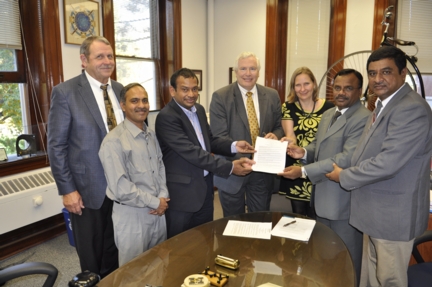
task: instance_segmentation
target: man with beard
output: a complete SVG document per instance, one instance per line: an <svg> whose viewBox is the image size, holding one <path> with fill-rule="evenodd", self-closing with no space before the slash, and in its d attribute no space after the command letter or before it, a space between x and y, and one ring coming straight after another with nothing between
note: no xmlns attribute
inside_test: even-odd
<svg viewBox="0 0 432 287"><path fill-rule="evenodd" d="M166 184L165 169L160 148L154 131L148 128L145 122L149 112L149 102L146 90L139 83L133 83L124 87L120 95L120 104L125 116L125 120L108 134L103 141L99 152L99 156L103 165L108 185L106 193L108 197L114 201L112 218L113 218L115 240L119 253L119 265L121 266L148 249L164 241L167 236L166 225L164 213L168 207L168 192Z"/></svg>
<svg viewBox="0 0 432 287"><path fill-rule="evenodd" d="M314 185L312 196L312 203L317 215L317 221L327 225L339 235L346 245L351 255L354 264L358 283L360 277L362 253L362 233L349 224L350 208L350 193L341 188L338 183L330 180L326 177L327 173L333 170L333 162L343 167L350 167L352 155L355 149L370 113L359 101L362 94L363 77L358 71L351 69L343 69L335 75L333 88L335 108L327 110L323 115L314 141L304 148L293 145L288 146L288 153L291 157L304 160L306 165L302 167L298 166L287 167L281 175L287 178L294 179L307 176Z"/></svg>

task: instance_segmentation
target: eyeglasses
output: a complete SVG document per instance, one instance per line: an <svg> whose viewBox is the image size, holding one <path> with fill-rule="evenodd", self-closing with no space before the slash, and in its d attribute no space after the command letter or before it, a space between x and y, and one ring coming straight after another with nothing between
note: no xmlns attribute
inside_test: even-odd
<svg viewBox="0 0 432 287"><path fill-rule="evenodd" d="M361 89L359 88L355 88L351 86L348 86L343 88L339 86L334 86L333 89L335 92L339 92L342 91L346 93L350 93L357 89Z"/></svg>

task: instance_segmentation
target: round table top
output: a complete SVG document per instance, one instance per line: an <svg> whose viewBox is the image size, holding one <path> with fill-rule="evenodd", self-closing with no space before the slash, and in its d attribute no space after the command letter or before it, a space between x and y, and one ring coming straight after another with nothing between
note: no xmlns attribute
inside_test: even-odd
<svg viewBox="0 0 432 287"><path fill-rule="evenodd" d="M102 280L97 286L157 286L173 287L181 286L187 276L203 272L207 266L214 272L229 275L229 279L225 287L236 286L327 286L331 287L338 286L348 287L356 285L353 265L348 250L336 233L326 226L317 221L308 243L274 236L269 240L227 236L222 235L229 219L256 222L272 222L273 228L283 215L298 216L293 214L277 212L258 212L243 214L219 219L194 228L169 239L145 252L121 267ZM232 270L216 265L213 260L220 254L227 257L239 260L240 264L238 270Z"/></svg>

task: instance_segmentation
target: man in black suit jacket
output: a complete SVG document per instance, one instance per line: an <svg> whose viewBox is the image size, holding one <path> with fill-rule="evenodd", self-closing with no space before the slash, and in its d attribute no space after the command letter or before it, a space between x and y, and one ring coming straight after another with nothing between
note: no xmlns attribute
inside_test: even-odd
<svg viewBox="0 0 432 287"><path fill-rule="evenodd" d="M213 201L214 197L213 184L213 173L226 178L232 173L242 177L251 172L251 165L254 161L244 158L232 162L224 159L215 157L210 153L219 153L232 156L236 152L252 153L254 148L244 141L233 142L226 139L213 137L208 124L204 108L196 102L198 98L198 79L192 71L186 68L182 68L173 74L170 81L170 93L173 98L161 111L156 118L155 130L163 153L163 159L166 171L167 186L170 196L169 207L166 212L168 239L186 230L213 220Z"/></svg>
<svg viewBox="0 0 432 287"><path fill-rule="evenodd" d="M88 270L98 274L103 278L118 267L118 253L114 240L112 217L113 202L106 197L106 189L107 185L103 169L98 154L101 142L108 132L107 117L101 85L109 84L107 89L112 105L117 123L123 122L123 115L118 102L118 97L123 86L109 78L115 67L113 51L108 41L104 37L95 36L85 39L81 46L80 57L84 70L82 74L56 86L52 92L48 126L48 151L52 172L56 182L59 194L63 196L63 203L70 214L75 243L82 271Z"/></svg>

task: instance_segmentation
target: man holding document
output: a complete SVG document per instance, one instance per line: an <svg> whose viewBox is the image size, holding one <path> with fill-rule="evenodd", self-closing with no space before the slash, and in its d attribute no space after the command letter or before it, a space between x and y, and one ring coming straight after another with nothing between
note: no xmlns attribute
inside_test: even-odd
<svg viewBox="0 0 432 287"><path fill-rule="evenodd" d="M239 55L234 65L237 81L214 92L210 105L210 125L213 136L227 138L233 141L244 139L254 146L258 136L276 140L283 136L283 130L281 124L281 104L279 96L276 90L256 84L259 76L260 63L256 55L250 52L244 52ZM245 201L249 212L269 210L273 186L273 175L268 173L251 172L248 176L240 177L232 174L227 178L214 175L214 183L219 189L219 196L225 217L238 214L245 213ZM240 157L236 155L227 159L232 161Z"/></svg>
<svg viewBox="0 0 432 287"><path fill-rule="evenodd" d="M360 73L352 69L343 69L335 75L333 88L335 108L330 109L324 113L314 141L304 148L293 145L288 146L288 153L291 157L304 160L307 165L302 167L296 166L286 167L281 175L287 178L294 179L307 176L314 185L311 202L315 208L318 221L328 226L338 234L346 245L352 257L358 281L360 276L362 249L362 234L348 223L350 212L350 193L341 188L339 184L328 179L325 174L333 170L333 163L345 168L350 167L352 156L370 113L360 102L362 92L363 78Z"/></svg>

